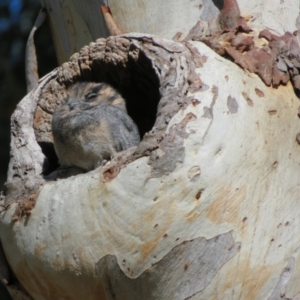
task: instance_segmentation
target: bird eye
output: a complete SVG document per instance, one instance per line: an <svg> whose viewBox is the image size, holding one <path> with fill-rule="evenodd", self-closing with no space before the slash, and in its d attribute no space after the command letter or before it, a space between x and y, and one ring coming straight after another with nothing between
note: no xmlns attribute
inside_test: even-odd
<svg viewBox="0 0 300 300"><path fill-rule="evenodd" d="M90 93L89 93L85 96L86 100L90 100L98 96L97 95L97 94L93 92L92 92Z"/></svg>

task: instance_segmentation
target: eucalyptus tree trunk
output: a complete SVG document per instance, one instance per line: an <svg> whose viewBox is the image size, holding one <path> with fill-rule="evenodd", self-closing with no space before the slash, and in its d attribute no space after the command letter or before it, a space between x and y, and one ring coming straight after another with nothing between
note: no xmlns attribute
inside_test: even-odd
<svg viewBox="0 0 300 300"><path fill-rule="evenodd" d="M101 10L98 1L92 1L86 6L80 1L61 2L43 0L51 24L57 54L63 65L41 79L36 87L20 102L12 117L11 158L1 218L0 236L8 267L3 255L0 266L1 276L16 299L136 299L300 299L299 241L300 209L300 165L299 74L300 62L297 26L300 1L224 1L126 1L109 1L110 10L103 4ZM65 100L66 87L75 82L84 81L110 82L126 98L128 111L140 130L142 141L138 146L119 153L108 163L90 172L55 180L43 175L57 169L50 123L54 108ZM16 293L9 274L10 268L28 295ZM110 37L106 35L122 32L128 33Z"/></svg>

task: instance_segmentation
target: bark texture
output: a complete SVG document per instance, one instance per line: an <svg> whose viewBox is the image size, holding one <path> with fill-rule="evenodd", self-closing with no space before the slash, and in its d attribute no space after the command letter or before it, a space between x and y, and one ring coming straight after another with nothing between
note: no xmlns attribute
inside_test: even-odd
<svg viewBox="0 0 300 300"><path fill-rule="evenodd" d="M299 144L296 137L299 132L298 101L291 84L274 89L267 87L257 76L246 73L231 62L222 58L200 42L178 43L148 35L126 35L99 40L72 57L70 61L41 81L39 88L32 92L39 99L29 108L36 113L31 120L36 139L29 144L38 150L39 145L51 145L50 119L53 108L63 100L65 86L76 80L92 80L107 81L119 89L128 101L129 111L142 132L147 132L139 146L120 154L108 164L91 172L61 180L44 183L32 202L33 208L28 214L20 203L13 203L2 217L1 238L6 256L18 279L33 298L55 299L62 295L66 298L111 299L214 299L216 290L221 298L236 299L273 299L282 296L289 300L300 293L298 284L300 272L296 267L299 257L297 249L297 205L299 190ZM33 165L41 166L48 154L43 155L40 148ZM29 143L15 150L22 153ZM27 103L27 97L20 104Z"/></svg>
<svg viewBox="0 0 300 300"><path fill-rule="evenodd" d="M109 5L114 20L123 32L142 32L156 35L171 39L175 35L180 32L179 37L184 37L194 25L198 21L211 22L212 19L216 18L223 6L224 0L170 0L166 1L156 0L123 0L121 3L117 0L102 1L96 0L90 0L88 4L80 0L65 1L47 0L40 0L42 7L46 9L52 31L53 41L55 45L58 60L60 64L67 61L72 54L79 51L82 47L99 38L106 38L109 34L109 23L107 27L100 6ZM253 1L243 0L237 0L241 14L244 17L248 20L248 25L257 33L266 28L279 35L283 35L287 31L292 32L300 27L296 21L299 14L299 0L276 0L272 1L271 8L269 2L258 0Z"/></svg>
<svg viewBox="0 0 300 300"><path fill-rule="evenodd" d="M7 209L1 215L0 235L5 255L16 277L33 299L159 299L298 299L300 294L298 230L300 143L299 100L290 79L296 76L298 60L290 56L291 49L272 58L272 70L288 73L288 80L267 86L262 73L253 74L244 70L196 39L209 39L214 50L229 54L232 58L255 47L260 49L274 48L275 33L270 31L259 37L256 28L263 28L271 19L259 18L257 7L253 3L251 7L259 20L242 18L247 2L226 1L224 8L215 20L200 21L189 33L185 41L177 42L146 34L129 34L97 40L84 47L59 68L40 80L39 85L20 102L12 118L12 153L6 195L2 205ZM47 175L59 167L53 149L50 123L55 106L65 100L65 89L72 83L80 80L105 81L117 88L127 101L128 112L139 128L143 140L138 146L120 153L104 166L87 173L60 179L58 172L53 178L58 180L47 180ZM263 59L250 55L249 61L259 69ZM281 35L280 25L276 27L276 35ZM281 38L285 45L290 45L288 39ZM297 44L296 33L291 40ZM177 39L182 40L182 34L176 34ZM234 8L232 19L230 7ZM282 60L274 63L279 56ZM2 271L1 276L8 276Z"/></svg>

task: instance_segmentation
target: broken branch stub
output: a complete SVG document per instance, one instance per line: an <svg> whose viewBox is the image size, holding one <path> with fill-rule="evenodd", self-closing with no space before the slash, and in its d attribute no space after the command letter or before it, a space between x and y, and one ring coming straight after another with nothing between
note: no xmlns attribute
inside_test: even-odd
<svg viewBox="0 0 300 300"><path fill-rule="evenodd" d="M44 22L46 18L46 14L44 10L40 10L39 14L35 22L34 26L29 35L26 47L25 60L25 69L27 88L27 93L29 93L36 85L37 87L39 77L38 73L38 69L36 51L35 47L34 38L36 31L41 27Z"/></svg>
<svg viewBox="0 0 300 300"><path fill-rule="evenodd" d="M146 155L150 155L151 149L156 147L171 117L181 108L189 103L190 99L186 96L188 89L194 85L195 69L189 50L182 44L158 38L150 35L146 36L130 34L115 38L101 39L83 48L80 52L73 55L70 60L41 80L39 86L21 101L12 117L12 158L10 163L7 187L6 205L28 199L45 183L45 175L50 173L58 167L57 158L54 151L51 129L51 120L55 106L65 101L66 93L66 87L77 81L86 81L107 82L117 88L127 101L127 108L129 113L138 126L143 141L136 150L130 160ZM118 163L117 157L110 164ZM196 84L201 88L199 80Z"/></svg>
<svg viewBox="0 0 300 300"><path fill-rule="evenodd" d="M56 71L40 81L40 85L20 103L13 118L28 106L32 116L23 113L25 126L19 126L12 131L12 158L10 174L6 202L10 205L1 218L1 239L6 257L17 278L33 298L54 299L63 296L70 299L188 299L214 299L216 290L223 298L238 299L273 299L281 297L292 298L299 294L300 270L296 268L300 259L298 248L298 210L300 149L297 140L299 132L299 102L290 83L275 89L266 86L258 76L246 72L228 60L224 59L200 42L178 43L148 35L130 34L97 41L84 48ZM78 80L106 81L118 89L127 101L128 112L139 128L142 140L138 146L120 153L104 166L93 171L68 178L46 182L40 172L50 173L58 166L53 152L50 122L54 107L64 100L66 87ZM25 176L23 171L27 164L28 155L32 160L32 172ZM21 147L17 135L23 132L20 128L26 129L28 134ZM27 182L38 183L29 190Z"/></svg>

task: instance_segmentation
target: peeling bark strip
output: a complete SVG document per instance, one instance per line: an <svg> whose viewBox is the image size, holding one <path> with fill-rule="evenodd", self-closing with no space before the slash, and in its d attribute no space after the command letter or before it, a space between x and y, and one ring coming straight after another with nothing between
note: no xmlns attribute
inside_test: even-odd
<svg viewBox="0 0 300 300"><path fill-rule="evenodd" d="M107 6L101 5L101 8L106 25L110 34L110 35L114 36L115 35L119 35L124 34L124 30L123 32L118 26L114 20L110 9L109 6Z"/></svg>
<svg viewBox="0 0 300 300"><path fill-rule="evenodd" d="M234 29L239 28L243 30L245 32L250 32L251 30L247 25L245 21L240 15L240 10L238 4L236 0L224 0L223 3L223 7L220 12L219 17L219 23L222 30Z"/></svg>
<svg viewBox="0 0 300 300"><path fill-rule="evenodd" d="M34 42L34 36L36 32L39 28L44 22L46 18L46 14L44 10L40 10L40 11L33 28L30 33L27 43L26 47L25 62L27 89L28 94L36 85L37 87L39 77L38 72L38 67L36 53Z"/></svg>
<svg viewBox="0 0 300 300"><path fill-rule="evenodd" d="M168 299L181 300L196 294L203 290L211 281L214 276L218 273L222 266L236 255L240 246L240 243L235 242L231 233L225 233L211 239L199 238L190 241L186 241L175 247L164 257L150 268L137 277L133 273L131 277L127 277L121 270L115 257L111 255L105 257L96 263L96 272L98 277L104 279L100 284L105 287L105 298L109 299L114 296L117 299L125 298L132 299L163 300ZM116 281L111 282L111 278L116 278ZM158 274L162 277L157 279ZM122 263L126 266L126 261ZM117 277L115 272L118 273Z"/></svg>
<svg viewBox="0 0 300 300"><path fill-rule="evenodd" d="M254 34L240 15L240 11L236 0L224 0L223 8L217 18L210 20L207 24L203 21L198 21L196 25L191 29L185 40L194 40L203 42L219 54L233 60L236 64L252 73L257 74L263 81L268 86L278 87L280 85L286 85L290 80L300 98L300 55L300 46L297 36L298 32L291 33L287 32L282 36L277 36L266 29L260 32L259 37L261 39L267 40L269 44L262 46L257 46L254 38Z"/></svg>
<svg viewBox="0 0 300 300"><path fill-rule="evenodd" d="M45 181L44 174L49 174L58 167L57 160L53 147L51 128L51 120L55 106L66 100L66 87L77 81L86 81L107 82L118 89L127 102L127 107L129 114L136 123L143 138L134 153L128 152L116 156L111 162L109 166L103 168L103 175L101 181L106 182L112 180L126 164L140 157L151 155L152 151L160 147L167 149L166 139L162 140L162 135L173 115L192 101L191 97L186 96L188 92L202 89L202 83L195 71L195 65L190 51L183 44L148 35L130 34L117 37L111 37L107 39L100 39L88 46L83 47L80 52L73 55L69 61L41 81L40 85L19 104L12 118L12 156L7 184L7 191L6 204L16 201L24 201L24 205L20 207L21 211L16 213L15 218L19 220L23 216L28 215L28 201ZM178 129L171 129L170 135L181 140L182 145L182 138ZM193 53L199 63L204 64L206 59L199 54ZM154 177L166 172L157 165ZM181 153L171 169L184 158L184 148ZM54 179L64 172L60 172L50 178ZM30 199L30 208L35 206Z"/></svg>
<svg viewBox="0 0 300 300"><path fill-rule="evenodd" d="M18 205L12 217L12 220L15 221L20 221L23 217L27 217L30 216L31 212L35 205L35 203L39 193L37 192L29 197L28 199L24 199L18 203Z"/></svg>

